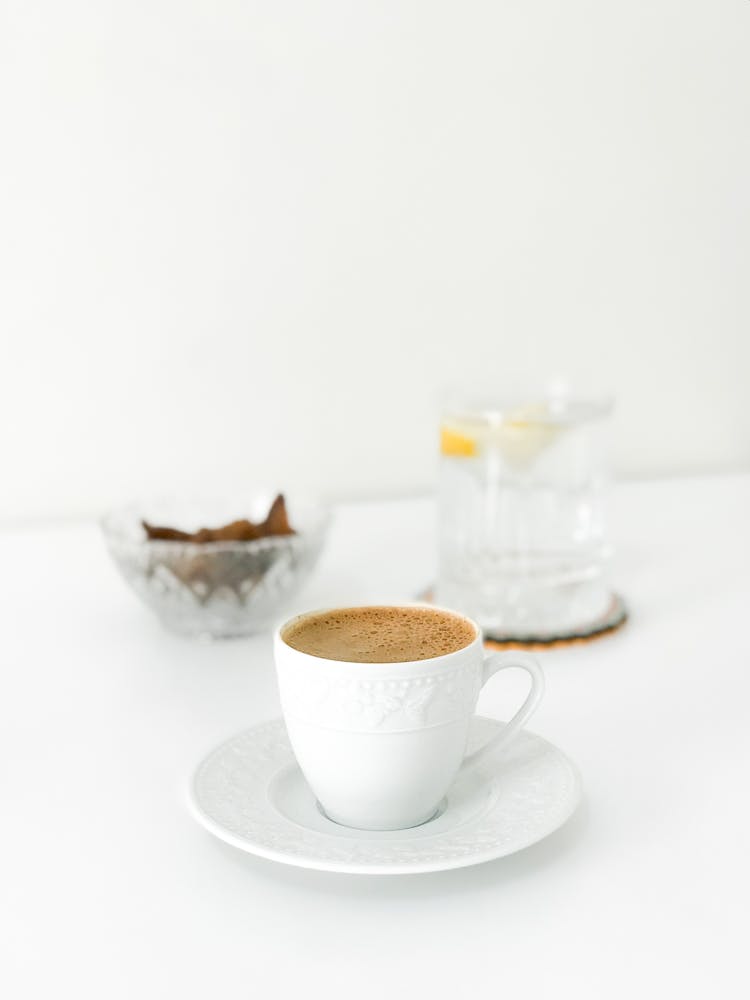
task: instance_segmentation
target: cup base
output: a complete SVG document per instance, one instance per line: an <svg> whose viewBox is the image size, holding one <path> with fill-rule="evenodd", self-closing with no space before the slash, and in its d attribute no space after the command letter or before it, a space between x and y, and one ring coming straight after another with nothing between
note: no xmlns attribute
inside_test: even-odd
<svg viewBox="0 0 750 1000"><path fill-rule="evenodd" d="M320 801L316 799L316 806L321 815L326 819L340 826L350 829L366 831L394 831L412 829L422 826L433 821L443 814L447 806L447 799L443 798L437 808L426 817L416 821L397 825L371 825L363 826L355 825L325 810Z"/></svg>

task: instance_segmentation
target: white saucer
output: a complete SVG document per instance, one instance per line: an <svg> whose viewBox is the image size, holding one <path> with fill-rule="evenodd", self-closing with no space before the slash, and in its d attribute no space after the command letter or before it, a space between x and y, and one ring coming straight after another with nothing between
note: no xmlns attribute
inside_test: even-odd
<svg viewBox="0 0 750 1000"><path fill-rule="evenodd" d="M576 768L554 745L524 730L510 746L483 764L459 776L435 818L421 826L403 831L373 832L354 830L334 823L322 814L294 759L282 719L248 729L211 752L198 767L190 785L190 803L196 819L218 838L258 856L299 867L347 873L376 874L422 873L469 866L514 853L548 836L569 818L581 798L581 782ZM477 716L472 725L469 750L486 742L504 723Z"/></svg>

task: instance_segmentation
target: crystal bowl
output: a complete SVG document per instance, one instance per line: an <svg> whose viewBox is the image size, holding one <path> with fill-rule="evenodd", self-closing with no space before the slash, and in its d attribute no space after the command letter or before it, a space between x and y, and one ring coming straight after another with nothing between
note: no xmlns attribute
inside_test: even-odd
<svg viewBox="0 0 750 1000"><path fill-rule="evenodd" d="M124 579L169 630L185 635L216 638L250 635L271 626L311 573L322 549L331 515L325 504L311 500L286 499L289 518L295 534L263 537L256 540L202 543L148 539L141 521L192 531L204 526L217 527L243 517L262 522L269 509L273 493L252 495L247 501L157 501L127 506L108 513L101 522L107 547Z"/></svg>

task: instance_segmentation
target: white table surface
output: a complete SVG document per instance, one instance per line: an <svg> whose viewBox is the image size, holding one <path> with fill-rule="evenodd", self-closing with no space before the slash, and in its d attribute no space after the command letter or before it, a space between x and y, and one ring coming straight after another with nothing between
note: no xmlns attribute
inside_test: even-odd
<svg viewBox="0 0 750 1000"><path fill-rule="evenodd" d="M440 874L399 877L343 876L299 870L257 859L217 841L192 821L182 799L187 774L206 750L244 727L279 714L268 636L215 644L192 643L166 634L117 577L94 525L48 526L0 533L2 620L0 891L0 994L5 998L180 998L351 996L594 998L747 997L750 822L750 475L620 486L613 499L618 584L628 599L633 619L621 633L587 646L543 653L549 692L530 727L558 744L580 765L586 802L564 829L523 853L482 866ZM310 607L329 603L409 599L433 574L433 506L417 500L341 507L319 570L296 605ZM479 705L484 714L506 715L516 694L511 681L488 686Z"/></svg>

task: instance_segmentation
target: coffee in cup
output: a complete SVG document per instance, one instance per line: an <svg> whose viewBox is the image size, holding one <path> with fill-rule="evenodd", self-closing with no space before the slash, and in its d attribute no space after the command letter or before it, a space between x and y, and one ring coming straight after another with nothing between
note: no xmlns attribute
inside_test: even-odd
<svg viewBox="0 0 750 1000"><path fill-rule="evenodd" d="M282 630L282 637L285 643L298 651L321 658L339 661L367 663L389 663L425 660L453 653L469 645L476 638L476 628L466 619L450 612L428 607L398 607L364 606L336 609L301 616Z"/></svg>
<svg viewBox="0 0 750 1000"><path fill-rule="evenodd" d="M282 708L292 748L302 771L326 816L348 827L372 830L405 829L431 820L462 766L471 766L512 739L538 705L543 693L543 674L535 658L521 652L498 653L485 657L480 629L473 621L452 611L417 605L339 607L297 616L275 632L274 651ZM472 755L466 756L470 724L481 687L496 671L519 666L531 675L531 693L501 733Z"/></svg>

